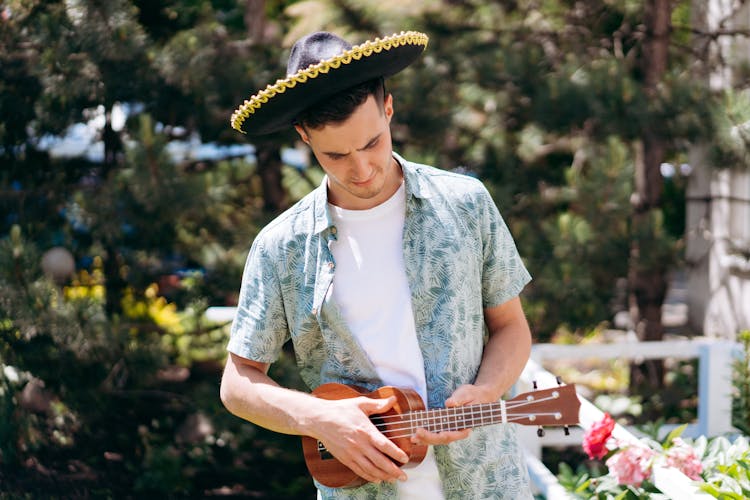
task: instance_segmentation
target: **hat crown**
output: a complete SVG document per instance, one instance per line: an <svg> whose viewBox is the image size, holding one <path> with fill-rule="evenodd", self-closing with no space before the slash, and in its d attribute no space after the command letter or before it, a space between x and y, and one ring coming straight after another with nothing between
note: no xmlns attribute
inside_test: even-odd
<svg viewBox="0 0 750 500"><path fill-rule="evenodd" d="M293 46L290 54L287 66L287 76L293 75L299 71L305 69L311 65L319 63L320 61L330 59L352 48L352 45L341 38L329 32L316 32L299 39Z"/></svg>

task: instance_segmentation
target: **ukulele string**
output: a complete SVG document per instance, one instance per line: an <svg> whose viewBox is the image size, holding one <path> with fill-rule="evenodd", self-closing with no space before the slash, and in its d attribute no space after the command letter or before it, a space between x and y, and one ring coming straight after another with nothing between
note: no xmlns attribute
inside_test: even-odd
<svg viewBox="0 0 750 500"><path fill-rule="evenodd" d="M403 427L381 430L381 433L390 439L394 439L410 437L414 435L415 426L410 424L410 422L402 422L407 425ZM508 416L507 422L511 423L515 421L527 419L532 416L555 416L560 414L556 412L548 412L544 413L533 413ZM469 427L450 427L440 430L440 432L461 430ZM318 442L318 451L325 451L326 449L322 443Z"/></svg>
<svg viewBox="0 0 750 500"><path fill-rule="evenodd" d="M401 414L377 415L375 417L380 423L375 427L383 427L390 425L388 421L404 421L404 416L408 415L412 418L420 418L424 421L425 417L415 417L420 414L443 413L449 413L453 416L466 417L474 418L477 413L478 407L479 417L482 418L487 415L499 415L501 410L498 402L483 403L472 405L447 408L408 411ZM537 399L530 401L506 401L506 411L513 410L527 406L533 406L550 400L559 399L559 396L548 396L548 397ZM425 419L432 420L442 418L442 416L430 416ZM525 417L534 413L524 413Z"/></svg>
<svg viewBox="0 0 750 500"><path fill-rule="evenodd" d="M381 431L384 435L390 439L394 439L414 436L413 427L408 428L398 429L388 429L384 431ZM550 416L554 417L559 414L555 412L551 413L536 413L525 415L519 415L512 417L508 416L507 422L512 423L515 421L527 419L531 416ZM441 429L437 432L452 431L457 431L470 427L449 427L447 428ZM403 432L400 434L396 433L398 432ZM500 423L499 421L494 423Z"/></svg>
<svg viewBox="0 0 750 500"><path fill-rule="evenodd" d="M376 415L375 418L379 421L384 423L376 425L376 427L389 425L388 421L403 421L405 416L409 415L409 418L418 418L422 420L434 420L443 418L443 416L437 416L418 417L419 414L427 414L449 413L453 416L475 418L478 412L479 418L483 418L488 415L493 416L500 415L500 403L480 403L475 405L461 406L457 406L449 408L441 408L426 410L415 410L393 415ZM534 406L540 403L560 398L553 396L549 396L545 398L536 399L532 401L507 401L505 405L506 411L514 410L526 406ZM534 413L523 413L524 416L534 415Z"/></svg>
<svg viewBox="0 0 750 500"><path fill-rule="evenodd" d="M485 418L489 418L491 423L500 423L495 420L501 416L501 410L498 403L485 403L475 405L433 410L422 410L407 412L403 414L378 416L375 426L380 432L389 437L404 437L404 435L394 436L387 435L395 430L408 429L412 430L416 427L427 427L431 424L449 425L458 423L456 419L471 419L483 425ZM542 413L538 412L510 413L511 410L536 405L543 402L559 398L559 396L550 396L530 401L518 401L506 402L507 421L512 422L538 416L559 416L559 412ZM450 414L444 416L440 412ZM449 428L445 430L459 430Z"/></svg>

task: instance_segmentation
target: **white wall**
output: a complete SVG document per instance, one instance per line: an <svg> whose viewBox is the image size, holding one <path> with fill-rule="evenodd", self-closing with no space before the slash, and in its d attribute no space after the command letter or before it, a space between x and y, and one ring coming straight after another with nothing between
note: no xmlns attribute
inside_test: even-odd
<svg viewBox="0 0 750 500"><path fill-rule="evenodd" d="M688 266L688 289L689 325L699 334L734 339L739 330L750 329L750 173L745 170L732 169L733 165L712 165L703 147L694 147L689 160L693 170L688 182L686 230L686 255ZM696 23L706 31L750 29L750 4L743 5L735 0L695 0L694 5ZM750 40L745 37L720 37L713 46L712 55L731 64L708 64L715 69L706 76L711 87L718 90L730 86L733 76L732 66L741 62L750 63Z"/></svg>

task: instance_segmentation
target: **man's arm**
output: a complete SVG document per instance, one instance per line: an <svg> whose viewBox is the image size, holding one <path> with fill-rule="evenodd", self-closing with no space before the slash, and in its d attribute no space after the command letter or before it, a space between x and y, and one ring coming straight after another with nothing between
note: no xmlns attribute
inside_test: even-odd
<svg viewBox="0 0 750 500"><path fill-rule="evenodd" d="M378 431L369 419L369 415L384 412L394 404L396 398L378 399L363 397L333 401L323 400L305 393L281 387L267 375L268 364L254 361L229 353L221 385L220 398L230 412L241 418L280 433L311 436L321 441L336 458L366 480L374 482L405 479L405 475L389 457L401 462L406 462L409 456Z"/></svg>
<svg viewBox="0 0 750 500"><path fill-rule="evenodd" d="M485 309L484 314L489 333L489 340L485 346L481 364L474 384L459 386L446 401L446 406L451 407L483 403L495 402L515 383L523 370L530 354L532 341L529 327L519 298L516 297L500 305ZM427 444L445 444L468 436L468 431L432 433L419 428L415 441Z"/></svg>
<svg viewBox="0 0 750 500"><path fill-rule="evenodd" d="M519 298L515 297L501 305L485 309L484 314L489 333L489 340L484 349L482 361L474 386L480 388L483 395L481 402L494 402L507 392L518 379L530 356L532 341L531 333ZM462 405L468 403L464 401Z"/></svg>

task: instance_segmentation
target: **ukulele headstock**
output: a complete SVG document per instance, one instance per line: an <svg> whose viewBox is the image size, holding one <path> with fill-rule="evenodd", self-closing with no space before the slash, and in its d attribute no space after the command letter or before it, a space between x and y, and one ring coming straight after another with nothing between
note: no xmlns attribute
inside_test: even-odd
<svg viewBox="0 0 750 500"><path fill-rule="evenodd" d="M506 409L509 422L525 425L548 426L562 426L575 425L579 423L580 402L577 396L574 383L551 388L536 390L520 394L506 401Z"/></svg>

